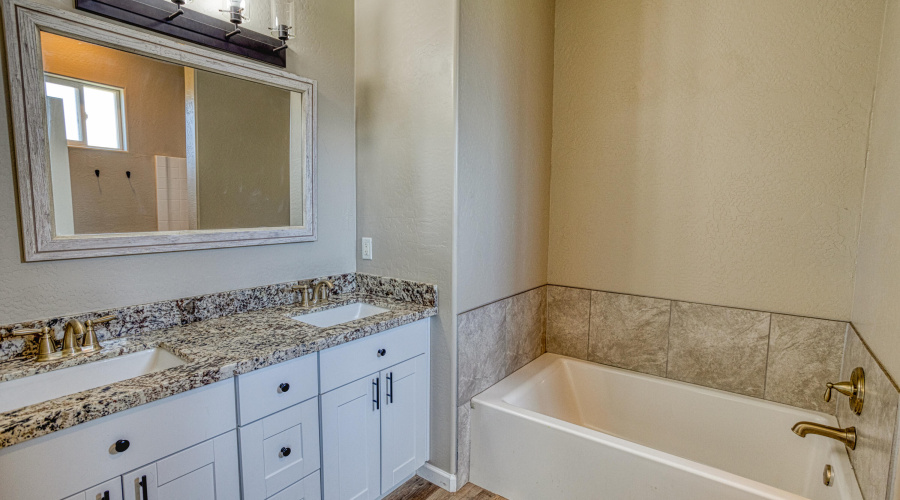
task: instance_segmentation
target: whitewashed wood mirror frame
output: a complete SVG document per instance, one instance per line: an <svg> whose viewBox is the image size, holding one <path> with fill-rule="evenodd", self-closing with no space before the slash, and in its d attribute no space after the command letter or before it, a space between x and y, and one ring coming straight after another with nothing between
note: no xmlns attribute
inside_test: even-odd
<svg viewBox="0 0 900 500"><path fill-rule="evenodd" d="M165 252L314 241L316 237L316 116L317 82L282 70L225 53L196 46L77 13L21 0L3 0L3 20L6 34L7 66L17 171L19 205L25 261L38 261ZM276 227L59 235L54 230L50 172L44 75L41 47L41 31L189 67L299 93L301 97L300 135L303 139L300 159L303 163L302 186L302 225Z"/></svg>

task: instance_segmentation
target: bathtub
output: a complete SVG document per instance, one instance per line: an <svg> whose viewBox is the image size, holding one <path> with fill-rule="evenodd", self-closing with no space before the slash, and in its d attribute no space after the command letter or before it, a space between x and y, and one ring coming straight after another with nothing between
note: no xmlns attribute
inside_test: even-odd
<svg viewBox="0 0 900 500"><path fill-rule="evenodd" d="M793 424L802 420L837 426L833 416L551 354L544 355L472 399L470 480L479 486L512 500L619 499L723 500L766 499L862 500L845 448L839 442L819 436L798 437L790 431ZM834 476L830 487L822 483L825 464L831 464Z"/></svg>

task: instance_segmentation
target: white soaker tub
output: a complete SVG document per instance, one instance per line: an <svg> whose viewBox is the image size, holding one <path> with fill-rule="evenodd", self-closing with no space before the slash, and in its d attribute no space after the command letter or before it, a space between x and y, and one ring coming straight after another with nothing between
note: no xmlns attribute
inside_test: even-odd
<svg viewBox="0 0 900 500"><path fill-rule="evenodd" d="M471 482L512 500L652 499L691 500L772 499L863 500L842 443L813 434L801 439L790 430L794 423L805 420L833 426L838 425L834 416L605 366L547 353L474 398L471 416ZM823 470L830 463L835 476L830 487L823 484Z"/></svg>

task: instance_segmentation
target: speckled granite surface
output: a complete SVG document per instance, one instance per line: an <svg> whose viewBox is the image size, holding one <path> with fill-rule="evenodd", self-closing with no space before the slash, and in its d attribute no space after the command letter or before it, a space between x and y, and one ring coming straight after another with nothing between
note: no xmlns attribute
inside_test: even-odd
<svg viewBox="0 0 900 500"><path fill-rule="evenodd" d="M429 317L437 313L434 287L426 285L414 286L408 282L398 288L390 288L390 282L367 277L373 284L358 288L354 285L349 293L334 296L327 305L304 307L292 303L198 321L181 326L172 326L128 336L118 336L102 341L104 349L96 354L38 364L21 357L0 362L0 382L15 379L155 347L165 348L188 362L184 365L0 414L0 447L6 447L59 430L222 380ZM384 313L328 328L320 328L291 319L292 316L331 308L359 301L389 309ZM120 325L112 322L109 329L116 332ZM394 299L412 297L414 301ZM365 291L379 291L378 296Z"/></svg>
<svg viewBox="0 0 900 500"><path fill-rule="evenodd" d="M297 281L283 283L196 296L78 314L73 314L11 324L0 324L0 361L23 355L31 355L37 347L32 338L12 337L8 333L17 328L37 328L48 326L54 330L57 339L61 339L66 322L73 318L81 321L107 315L116 315L120 321L104 326L98 326L97 333L101 341L148 332L220 317L295 303L299 295L290 289ZM434 306L436 302L436 287L421 283L357 273L349 273L304 280L311 283L326 279L331 280L335 286L334 293L343 294L358 292L424 305Z"/></svg>

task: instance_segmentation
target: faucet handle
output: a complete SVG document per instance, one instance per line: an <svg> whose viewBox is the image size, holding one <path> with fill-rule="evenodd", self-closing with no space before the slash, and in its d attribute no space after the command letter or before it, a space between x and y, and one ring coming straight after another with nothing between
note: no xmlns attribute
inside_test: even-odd
<svg viewBox="0 0 900 500"><path fill-rule="evenodd" d="M59 358L59 354L55 348L55 342L51 335L51 329L46 326L39 329L20 329L12 331L10 335L17 336L34 336L38 337L38 353L35 360L39 362Z"/></svg>
<svg viewBox="0 0 900 500"><path fill-rule="evenodd" d="M33 336L40 335L49 334L50 328L45 326L41 328L21 329L17 329L10 332L10 335L15 336Z"/></svg>
<svg viewBox="0 0 900 500"><path fill-rule="evenodd" d="M299 292L300 298L300 306L304 307L308 307L310 305L309 300L309 296L311 293L311 285L309 281L304 281L300 280L297 284L292 286L290 290Z"/></svg>
<svg viewBox="0 0 900 500"><path fill-rule="evenodd" d="M102 349L101 345L94 329L94 325L101 324L117 319L117 316L113 315L108 315L92 320L90 319L85 321L85 334L82 343L82 352L95 352Z"/></svg>
<svg viewBox="0 0 900 500"><path fill-rule="evenodd" d="M117 315L109 315L91 320L86 320L85 325L89 323L96 325L106 323L117 319Z"/></svg>
<svg viewBox="0 0 900 500"><path fill-rule="evenodd" d="M848 396L852 395L852 387L849 382L834 383L828 382L826 385L826 390L823 398L825 402L830 402L832 395L832 390L835 390L840 393Z"/></svg>
<svg viewBox="0 0 900 500"><path fill-rule="evenodd" d="M862 367L856 367L851 374L851 380L847 382L832 383L830 382L826 383L826 390L823 398L825 402L830 402L832 394L832 390L836 391L849 397L849 403L852 411L858 415L861 414L865 393L865 375Z"/></svg>

